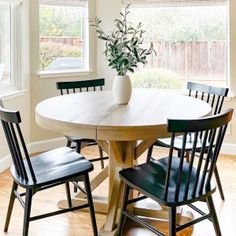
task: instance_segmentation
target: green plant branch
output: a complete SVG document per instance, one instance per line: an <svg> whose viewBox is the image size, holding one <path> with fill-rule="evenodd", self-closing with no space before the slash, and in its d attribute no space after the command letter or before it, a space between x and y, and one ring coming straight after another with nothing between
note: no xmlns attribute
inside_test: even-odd
<svg viewBox="0 0 236 236"><path fill-rule="evenodd" d="M142 28L142 23L140 22L135 28L127 19L128 14L130 13L128 9L129 9L130 5L127 5L124 11L124 13L120 11L121 19L115 19L115 28L111 34L106 34L101 27L102 20L96 17L94 20L90 20L90 25L96 28L96 32L99 39L106 41L105 44L105 48L104 52L105 56L108 61L108 66L116 70L118 75L125 75L128 71L132 73L139 63L146 64L147 62L147 56L153 53L156 54L152 44L151 44L149 48L147 49L142 48L143 40L144 42L143 36L145 32Z"/></svg>

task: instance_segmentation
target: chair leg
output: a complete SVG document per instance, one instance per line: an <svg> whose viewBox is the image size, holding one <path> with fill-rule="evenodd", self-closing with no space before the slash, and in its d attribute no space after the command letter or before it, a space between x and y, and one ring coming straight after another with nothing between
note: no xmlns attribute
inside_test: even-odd
<svg viewBox="0 0 236 236"><path fill-rule="evenodd" d="M217 166L215 166L214 173L217 184L220 194L222 200L223 200L224 202L225 198L221 182L219 175L218 169Z"/></svg>
<svg viewBox="0 0 236 236"><path fill-rule="evenodd" d="M176 236L176 207L170 207L169 210L169 235L172 236Z"/></svg>
<svg viewBox="0 0 236 236"><path fill-rule="evenodd" d="M68 203L68 207L71 208L72 207L72 203L71 199L70 188L68 180L65 184L67 199Z"/></svg>
<svg viewBox="0 0 236 236"><path fill-rule="evenodd" d="M80 141L76 141L76 149L75 149L77 153L79 153L80 155L81 149L81 142Z"/></svg>
<svg viewBox="0 0 236 236"><path fill-rule="evenodd" d="M90 214L93 230L94 236L97 236L98 234L98 232L97 227L95 214L93 202L91 191L90 183L88 174L84 175L84 182L86 193L87 198L89 206Z"/></svg>
<svg viewBox="0 0 236 236"><path fill-rule="evenodd" d="M80 154L81 152L81 142L80 141L76 141L76 147L75 151ZM74 193L77 193L77 189L74 185Z"/></svg>
<svg viewBox="0 0 236 236"><path fill-rule="evenodd" d="M17 185L14 181L13 184L10 197L8 208L6 219L4 228L4 232L7 232L8 230L9 225L12 212L14 204L15 198L15 196L14 191L17 190L18 186L18 183Z"/></svg>
<svg viewBox="0 0 236 236"><path fill-rule="evenodd" d="M27 189L26 192L25 202L24 217L23 232L23 236L28 236L29 222L30 215L31 211L31 207L32 201L33 193L32 189Z"/></svg>
<svg viewBox="0 0 236 236"><path fill-rule="evenodd" d="M126 218L127 217L123 214L124 210L125 212L127 208L127 203L129 195L130 187L126 184L125 183L124 190L124 195L123 195L124 197L121 208L120 219L118 231L118 236L122 236L123 234L124 227Z"/></svg>
<svg viewBox="0 0 236 236"><path fill-rule="evenodd" d="M149 148L147 154L146 162L150 161L151 159L152 154L153 150L153 145L150 147Z"/></svg>
<svg viewBox="0 0 236 236"><path fill-rule="evenodd" d="M69 140L67 140L67 147L71 147L72 142Z"/></svg>
<svg viewBox="0 0 236 236"><path fill-rule="evenodd" d="M212 197L213 196L210 196L206 198L207 202L207 203L209 211L212 216L213 224L215 232L217 236L221 236L222 235L221 232L220 227L217 216L215 209L214 203Z"/></svg>
<svg viewBox="0 0 236 236"><path fill-rule="evenodd" d="M98 145L99 153L100 158L103 158L103 152L101 147L99 146ZM101 159L101 169L104 169L104 161L105 160Z"/></svg>
<svg viewBox="0 0 236 236"><path fill-rule="evenodd" d="M186 151L186 160L189 164L190 160L190 152L188 151Z"/></svg>
<svg viewBox="0 0 236 236"><path fill-rule="evenodd" d="M177 152L177 156L180 157L181 155L181 150L178 149Z"/></svg>

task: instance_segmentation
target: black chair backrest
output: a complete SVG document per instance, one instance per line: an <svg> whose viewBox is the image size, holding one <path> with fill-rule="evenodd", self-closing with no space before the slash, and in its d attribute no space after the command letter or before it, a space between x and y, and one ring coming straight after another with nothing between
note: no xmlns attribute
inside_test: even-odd
<svg viewBox="0 0 236 236"><path fill-rule="evenodd" d="M189 91L189 96L192 96L199 99L204 100L211 105L212 109L214 115L220 113L223 105L224 99L226 97L227 97L229 89L227 88L223 88L211 86L208 85L191 82L188 82L187 84L187 88Z"/></svg>
<svg viewBox="0 0 236 236"><path fill-rule="evenodd" d="M30 178L35 183L36 183L36 179L35 175L29 156L22 133L20 127L21 119L19 111L11 111L4 109L1 105L0 107L0 117L6 138L10 151L13 162L13 164L18 175L23 180L27 182ZM23 157L25 157L28 167L27 167L25 162L24 161Z"/></svg>
<svg viewBox="0 0 236 236"><path fill-rule="evenodd" d="M178 201L180 196L180 189L182 194L181 198L197 197L207 192L207 189L210 185L211 178L213 173L227 127L228 122L232 119L233 109L230 109L223 113L208 117L194 120L174 120L172 119L168 120L168 131L172 133L168 164L168 169L165 181L165 201L169 198L170 193L169 188L173 190L172 194L175 201ZM180 134L178 133L183 133L182 149L181 152L180 159L177 158L179 164L173 169L172 165L173 157L173 152L176 139L174 138ZM187 136L191 132L193 136L192 150L190 151L191 155L187 171L186 168L185 156ZM197 142L199 141L198 137L200 133L204 133L201 147L200 156L196 158L195 151L196 153ZM177 173L176 181L173 185L173 178L169 178L175 174L173 172ZM209 144L207 141L210 134L211 138ZM193 168L194 165L196 169ZM204 162L204 158L206 158Z"/></svg>
<svg viewBox="0 0 236 236"><path fill-rule="evenodd" d="M74 81L62 82L58 82L57 81L56 86L59 91L60 89L61 95L72 93L87 91L88 92L90 87L94 91L96 91L96 88L100 88L100 90L102 90L104 85L105 85L105 79L103 78L99 78L101 79L96 79L81 81Z"/></svg>

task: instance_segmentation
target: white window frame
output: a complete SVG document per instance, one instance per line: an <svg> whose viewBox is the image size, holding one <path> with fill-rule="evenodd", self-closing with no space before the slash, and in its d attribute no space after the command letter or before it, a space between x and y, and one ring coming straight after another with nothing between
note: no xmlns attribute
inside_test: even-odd
<svg viewBox="0 0 236 236"><path fill-rule="evenodd" d="M22 39L21 41L22 34L21 36L22 24L22 2L17 0L7 0L9 1L0 0L3 3L7 3L5 4L10 5L10 77L10 84L5 85L3 84L0 85L0 95L11 94L18 91L18 90L22 90L22 74L21 69L22 65L21 60L21 45Z"/></svg>
<svg viewBox="0 0 236 236"><path fill-rule="evenodd" d="M29 8L33 10L31 18L31 22L35 22L33 24L35 28L35 29L33 33L35 39L37 36L37 45L32 45L31 48L35 53L35 58L37 54L37 58L33 63L33 71L35 71L35 74L41 78L45 79L50 78L70 77L85 76L92 74L95 70L96 66L96 62L94 59L96 55L96 42L92 39L96 36L95 35L93 31L89 25L89 21L85 21L85 30L86 28L85 37L84 37L87 43L86 42L85 55L85 59L87 66L88 67L81 70L71 70L49 71L41 71L40 68L40 57L39 52L40 48L39 35L39 6L40 8L39 0L34 1L30 2L31 6L32 7ZM88 0L87 3L87 19L95 17L95 10L94 3L95 5L95 0Z"/></svg>

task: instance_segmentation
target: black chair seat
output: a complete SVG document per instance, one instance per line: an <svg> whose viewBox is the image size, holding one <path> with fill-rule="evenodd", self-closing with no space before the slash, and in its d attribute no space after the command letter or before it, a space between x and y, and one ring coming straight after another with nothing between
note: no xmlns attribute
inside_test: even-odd
<svg viewBox="0 0 236 236"><path fill-rule="evenodd" d="M170 184L168 190L168 198L166 201L164 196L165 186L165 179L167 174L168 168L168 162L169 156L161 159L145 163L136 167L123 170L120 173L121 179L133 188L143 193L147 196L158 202L167 206L175 205L175 206L187 204L193 201L193 196L192 197L194 182L196 178L196 170L194 167L193 169L187 198L184 197L187 181L189 170L189 163L185 162L183 166L182 178L178 200L179 201L175 201L175 197L176 183L178 173L178 169L180 161L180 158L173 156L171 169ZM201 194L197 194L194 201L198 201L198 197L205 198L205 193L209 194L209 192L212 193L216 190L215 186L211 184L212 185L206 188L206 192Z"/></svg>
<svg viewBox="0 0 236 236"><path fill-rule="evenodd" d="M12 166L11 170L13 177L18 184L24 187L27 186L40 186L58 182L62 181L66 179L71 179L75 178L75 180L83 180L83 174L93 170L93 165L81 155L71 149L66 147L55 149L35 156L30 159L34 170L37 177L37 181L35 184L30 178L27 182L17 175L16 171L14 166ZM27 166L28 166L26 160L24 161L28 175L30 176L30 172ZM78 173L81 175L78 177Z"/></svg>

